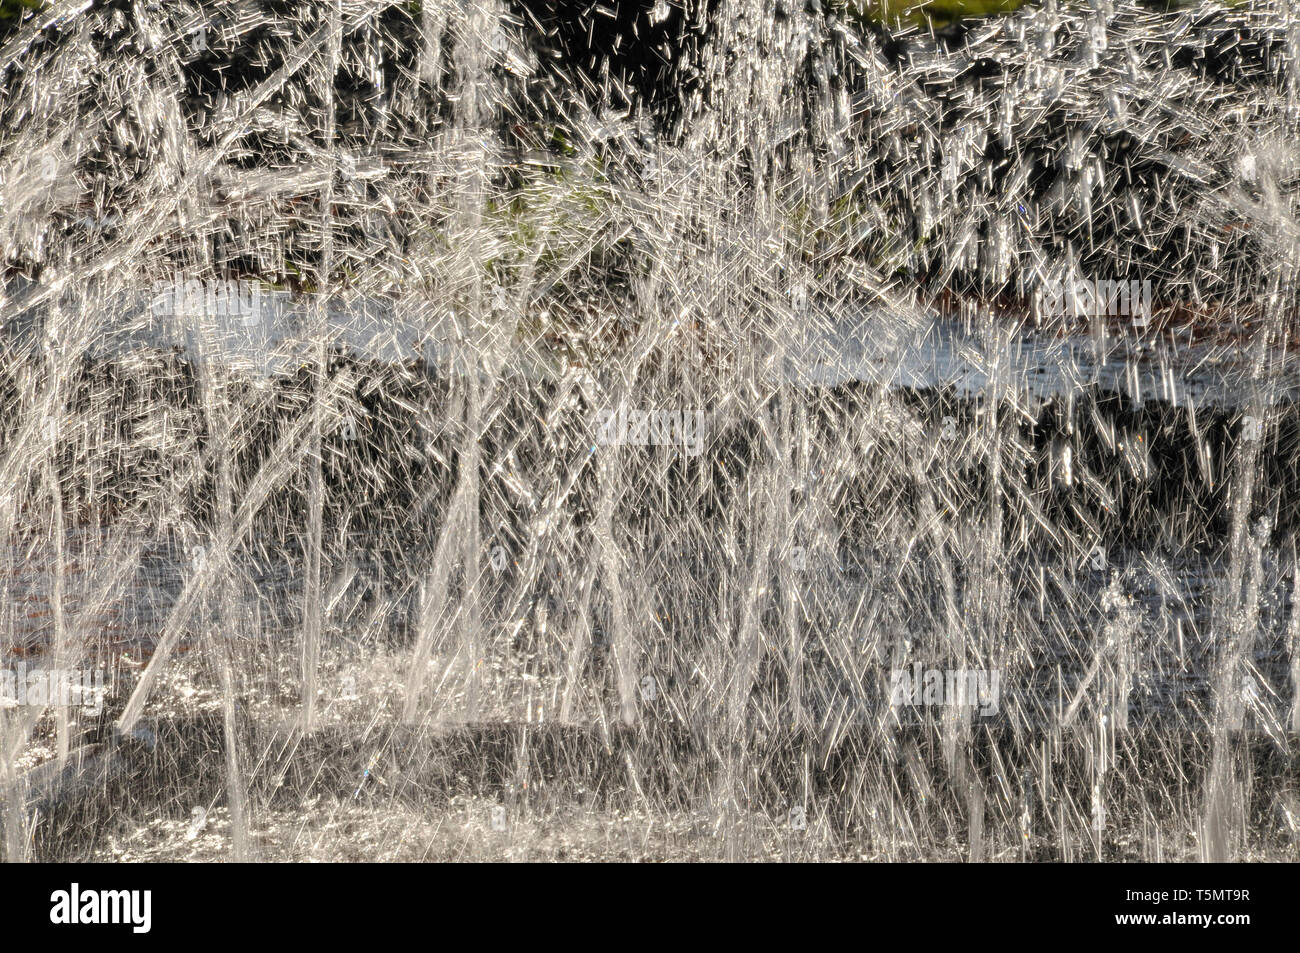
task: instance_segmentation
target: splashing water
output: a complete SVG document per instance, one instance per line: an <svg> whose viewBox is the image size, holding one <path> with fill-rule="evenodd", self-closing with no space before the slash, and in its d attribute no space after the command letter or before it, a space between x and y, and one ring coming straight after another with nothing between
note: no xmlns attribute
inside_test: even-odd
<svg viewBox="0 0 1300 953"><path fill-rule="evenodd" d="M573 20L508 3L217 2L198 5L54 3L13 24L0 43L0 238L4 251L0 377L0 651L0 793L5 857L329 857L325 831L362 824L367 857L556 856L631 824L648 856L1225 860L1295 849L1300 611L1296 606L1297 313L1300 21L1280 2L1153 11L1127 2L1048 5L946 27L876 23L848 8L773 2L600 4ZM537 833L557 823L577 847Z"/></svg>

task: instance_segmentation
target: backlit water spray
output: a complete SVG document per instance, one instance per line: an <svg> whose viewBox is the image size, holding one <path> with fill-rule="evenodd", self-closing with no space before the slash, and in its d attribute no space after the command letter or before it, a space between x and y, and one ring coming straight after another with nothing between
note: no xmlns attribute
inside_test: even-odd
<svg viewBox="0 0 1300 953"><path fill-rule="evenodd" d="M54 3L8 24L0 46L0 406L0 669L104 688L100 706L77 692L0 695L0 801L5 859L567 857L1186 860L1292 856L1300 831L1297 773L1297 314L1300 21L1286 3L1162 7L1054 2L962 23L884 19L850 5L775 1L601 4L563 16L537 2Z"/></svg>

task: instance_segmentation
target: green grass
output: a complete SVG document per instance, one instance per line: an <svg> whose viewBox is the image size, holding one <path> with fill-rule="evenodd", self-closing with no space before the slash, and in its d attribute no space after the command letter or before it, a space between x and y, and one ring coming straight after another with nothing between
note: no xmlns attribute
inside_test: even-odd
<svg viewBox="0 0 1300 953"><path fill-rule="evenodd" d="M4 31L19 21L27 11L40 9L44 5L43 0L0 0L0 31Z"/></svg>
<svg viewBox="0 0 1300 953"><path fill-rule="evenodd" d="M17 31L26 18L30 17L33 12L43 9L47 6L46 0L0 0L0 41L6 40Z"/></svg>
<svg viewBox="0 0 1300 953"><path fill-rule="evenodd" d="M1026 0L868 0L863 4L854 5L858 14L875 22L917 22L925 19L949 21L968 17L973 18L1013 12L1026 4Z"/></svg>
<svg viewBox="0 0 1300 953"><path fill-rule="evenodd" d="M1029 4L1036 4L1037 0L844 0L843 7L859 18L874 23L900 23L921 24L928 21L941 25L963 19L979 18L1011 13ZM1147 0L1147 7L1174 9L1194 5L1198 0ZM1241 5L1249 0L1222 0L1227 7Z"/></svg>

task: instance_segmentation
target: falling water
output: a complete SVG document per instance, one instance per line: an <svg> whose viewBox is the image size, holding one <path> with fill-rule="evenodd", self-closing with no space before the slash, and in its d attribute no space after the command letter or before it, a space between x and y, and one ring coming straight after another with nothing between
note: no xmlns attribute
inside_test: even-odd
<svg viewBox="0 0 1300 953"><path fill-rule="evenodd" d="M1300 22L1286 3L1161 7L1053 2L957 23L876 20L854 5L774 1L599 4L565 16L528 2L350 0L107 5L52 1L0 37L0 240L4 253L0 371L0 794L6 858L649 856L713 858L1212 859L1288 856L1300 836L1297 768L1297 333Z"/></svg>

